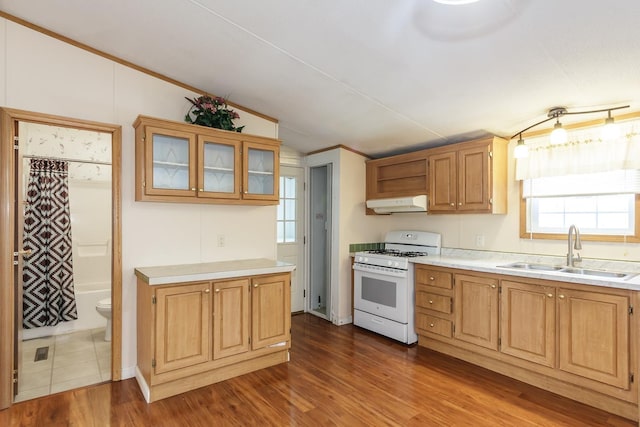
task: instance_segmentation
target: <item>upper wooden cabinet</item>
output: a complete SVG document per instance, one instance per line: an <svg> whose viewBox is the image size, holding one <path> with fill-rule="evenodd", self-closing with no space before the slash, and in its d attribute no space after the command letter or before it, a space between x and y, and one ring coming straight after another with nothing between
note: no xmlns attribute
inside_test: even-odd
<svg viewBox="0 0 640 427"><path fill-rule="evenodd" d="M428 193L427 157L425 150L422 151L367 161L366 166L366 196L367 200L395 197L408 196L423 195Z"/></svg>
<svg viewBox="0 0 640 427"><path fill-rule="evenodd" d="M373 160L366 161L366 200L421 195L427 194L429 202L428 213L490 213L501 214L507 212L507 140L496 137L482 139ZM367 210L367 214L374 214L373 210Z"/></svg>
<svg viewBox="0 0 640 427"><path fill-rule="evenodd" d="M139 116L134 123L136 139L136 201L203 203L245 204L258 205L277 204L279 197L279 153L280 141L268 138L143 116Z"/></svg>
<svg viewBox="0 0 640 427"><path fill-rule="evenodd" d="M484 139L447 146L431 150L428 158L429 172L429 212L434 213L507 213L507 141L497 137Z"/></svg>

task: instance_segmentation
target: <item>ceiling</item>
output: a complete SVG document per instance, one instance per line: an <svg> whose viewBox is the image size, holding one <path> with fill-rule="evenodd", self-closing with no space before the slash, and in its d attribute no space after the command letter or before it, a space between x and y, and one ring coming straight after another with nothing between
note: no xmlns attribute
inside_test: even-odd
<svg viewBox="0 0 640 427"><path fill-rule="evenodd" d="M562 106L575 110L631 104L630 112L638 109L640 98L640 2L636 0L597 1L593 0L486 0L463 6L445 6L429 0L233 0L118 0L102 1L70 0L0 0L0 10L82 43L213 94L228 97L231 101L280 120L279 135L285 145L305 153L342 144L374 157L460 141L490 133L507 137L544 118L551 107Z"/></svg>

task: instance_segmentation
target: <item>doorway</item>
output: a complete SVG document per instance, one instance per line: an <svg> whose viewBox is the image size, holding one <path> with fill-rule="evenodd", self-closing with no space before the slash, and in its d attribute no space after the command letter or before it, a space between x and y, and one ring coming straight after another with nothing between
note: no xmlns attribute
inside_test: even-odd
<svg viewBox="0 0 640 427"><path fill-rule="evenodd" d="M292 272L291 281L291 312L301 312L305 310L304 285L305 270L304 261L304 168L280 165L280 203L277 210L277 256L278 260L295 264L297 268Z"/></svg>
<svg viewBox="0 0 640 427"><path fill-rule="evenodd" d="M313 314L331 321L331 265L332 243L332 164L310 167L310 181L309 204L310 208L309 225L310 234L309 245L309 283L310 297L308 303L308 310Z"/></svg>
<svg viewBox="0 0 640 427"><path fill-rule="evenodd" d="M5 209L0 215L1 222L12 225L6 229L9 238L0 244L1 266L0 311L12 315L0 317L0 377L4 379L0 385L0 408L5 408L13 402L106 380L119 380L121 376L121 226L120 221L121 127L117 126L9 109L0 109L2 128L2 145L0 149L0 170L8 185L0 188L0 202ZM39 316L37 292L23 299L23 281L29 284L29 276L36 274L36 252L44 252L44 245L38 242L32 229L23 225L26 214L28 225L40 221L33 197L37 180L31 182L28 175L49 170L63 171L64 190L55 193L58 199L68 198L66 210L71 212L59 224L70 222L74 239L68 229L69 246L64 267L78 284L82 281L83 289L66 284L61 288L66 295L56 301L64 301L64 314L58 312L59 319L51 321L49 316ZM96 302L86 300L99 297L110 298L111 302L112 341L105 341L106 319L86 319L96 314ZM84 362L68 357L72 349L77 349L76 355L91 354L98 370L89 383L86 377L79 382L77 373ZM43 381L46 377L49 384L42 384L32 397L29 393L15 395L27 380ZM27 371L25 361L42 362L35 370ZM57 379L60 384L66 374L61 371L72 373L65 384L51 385ZM56 374L53 363L56 356L62 364ZM82 332L86 321L95 323ZM50 365L49 371L44 371L45 365ZM53 264L47 260L41 264ZM99 227L102 233L95 233ZM89 134L94 140L87 139Z"/></svg>

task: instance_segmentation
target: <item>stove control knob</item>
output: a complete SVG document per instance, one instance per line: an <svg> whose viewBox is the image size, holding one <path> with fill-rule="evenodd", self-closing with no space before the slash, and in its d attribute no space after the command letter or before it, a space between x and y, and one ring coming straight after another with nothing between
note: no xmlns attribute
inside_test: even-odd
<svg viewBox="0 0 640 427"><path fill-rule="evenodd" d="M395 267L399 267L399 262L395 261L397 262L394 263Z"/></svg>
<svg viewBox="0 0 640 427"><path fill-rule="evenodd" d="M394 265L393 264L393 261L390 260L386 263L390 266Z"/></svg>
<svg viewBox="0 0 640 427"><path fill-rule="evenodd" d="M362 262L363 261L363 257L361 256L360 255L357 259L358 262Z"/></svg>

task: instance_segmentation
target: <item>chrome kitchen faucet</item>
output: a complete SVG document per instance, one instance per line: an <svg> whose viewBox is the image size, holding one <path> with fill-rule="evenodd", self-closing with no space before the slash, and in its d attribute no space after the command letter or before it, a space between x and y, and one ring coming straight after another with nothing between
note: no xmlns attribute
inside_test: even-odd
<svg viewBox="0 0 640 427"><path fill-rule="evenodd" d="M578 250L582 249L579 229L574 225L572 224L569 228L567 237L568 241L567 266L574 267L576 262L581 262L582 260L579 252L575 258L573 254L573 249ZM572 247L572 230L575 235L575 242Z"/></svg>

